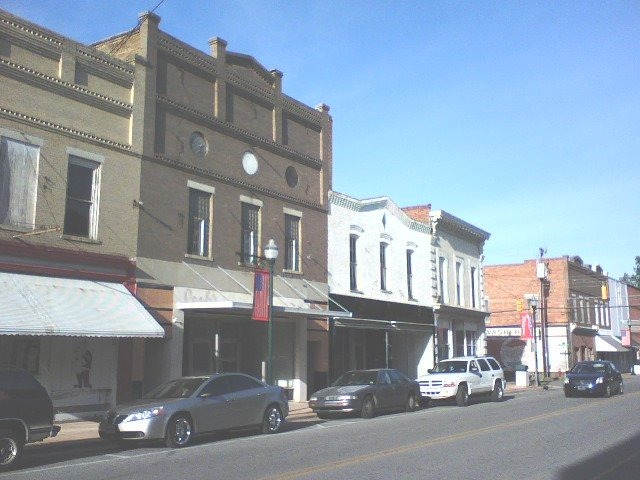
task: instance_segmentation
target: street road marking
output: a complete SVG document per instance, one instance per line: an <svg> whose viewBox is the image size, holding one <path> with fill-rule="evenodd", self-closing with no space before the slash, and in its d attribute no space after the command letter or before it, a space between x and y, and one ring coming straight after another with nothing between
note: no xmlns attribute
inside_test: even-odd
<svg viewBox="0 0 640 480"><path fill-rule="evenodd" d="M280 473L262 478L262 480L287 480L351 466L370 460L378 459L382 456L397 455L421 448L433 446L465 438L482 435L494 431L523 425L543 419L551 418L587 409L593 407L598 407L605 402L611 402L613 399L602 399L602 400L586 403L558 411L546 413L518 420L476 429L436 438L416 443L385 450L369 453L343 460L321 464L287 472ZM625 393L625 397L640 395L640 391L630 395ZM592 480L597 480L602 477L597 477Z"/></svg>

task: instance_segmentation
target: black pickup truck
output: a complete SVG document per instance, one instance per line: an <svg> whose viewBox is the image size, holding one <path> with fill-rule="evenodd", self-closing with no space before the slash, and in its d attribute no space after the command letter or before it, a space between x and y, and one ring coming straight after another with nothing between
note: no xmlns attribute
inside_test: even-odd
<svg viewBox="0 0 640 480"><path fill-rule="evenodd" d="M0 366L0 471L8 470L14 466L20 457L25 444L40 441L46 438L56 436L61 427L53 425L54 415L52 401L44 387L27 371L8 366Z"/></svg>

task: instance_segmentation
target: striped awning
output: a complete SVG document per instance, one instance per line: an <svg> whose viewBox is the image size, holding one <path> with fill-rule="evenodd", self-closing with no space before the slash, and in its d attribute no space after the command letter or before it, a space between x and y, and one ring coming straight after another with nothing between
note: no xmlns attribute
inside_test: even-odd
<svg viewBox="0 0 640 480"><path fill-rule="evenodd" d="M124 285L119 283L20 274L0 272L0 335L39 335L105 337L164 337L164 330Z"/></svg>

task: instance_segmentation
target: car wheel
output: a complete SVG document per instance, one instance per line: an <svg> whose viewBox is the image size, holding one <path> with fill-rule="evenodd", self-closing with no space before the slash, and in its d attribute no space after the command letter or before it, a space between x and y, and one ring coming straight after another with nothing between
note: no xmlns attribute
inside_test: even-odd
<svg viewBox="0 0 640 480"><path fill-rule="evenodd" d="M372 395L368 395L363 401L361 412L361 417L368 419L375 417L375 405Z"/></svg>
<svg viewBox="0 0 640 480"><path fill-rule="evenodd" d="M328 419L331 417L327 414L323 413L316 413L316 414L319 419Z"/></svg>
<svg viewBox="0 0 640 480"><path fill-rule="evenodd" d="M570 391L566 390L565 390L564 394L566 395L564 396L568 398L573 396L573 395Z"/></svg>
<svg viewBox="0 0 640 480"><path fill-rule="evenodd" d="M263 421L261 431L265 434L271 434L276 433L279 431L284 420L281 411L277 406L273 405L267 408L265 412L263 417Z"/></svg>
<svg viewBox="0 0 640 480"><path fill-rule="evenodd" d="M607 398L611 397L612 392L610 384L607 384L604 391L604 397Z"/></svg>
<svg viewBox="0 0 640 480"><path fill-rule="evenodd" d="M416 398L414 394L410 393L407 399L406 404L406 409L405 407L406 412L411 412L415 410L416 410Z"/></svg>
<svg viewBox="0 0 640 480"><path fill-rule="evenodd" d="M496 382L493 389L491 394L491 398L493 402L498 402L502 400L504 396L504 391L501 382Z"/></svg>
<svg viewBox="0 0 640 480"><path fill-rule="evenodd" d="M469 395L468 390L466 385L460 385L456 394L456 402L458 406L463 407L468 405L469 397Z"/></svg>
<svg viewBox="0 0 640 480"><path fill-rule="evenodd" d="M193 433L193 427L190 418L184 414L180 414L170 419L168 424L165 439L166 446L172 448L179 448L187 446L191 441Z"/></svg>
<svg viewBox="0 0 640 480"><path fill-rule="evenodd" d="M17 462L22 454L23 446L21 439L11 430L0 430L0 471L7 470L13 467Z"/></svg>

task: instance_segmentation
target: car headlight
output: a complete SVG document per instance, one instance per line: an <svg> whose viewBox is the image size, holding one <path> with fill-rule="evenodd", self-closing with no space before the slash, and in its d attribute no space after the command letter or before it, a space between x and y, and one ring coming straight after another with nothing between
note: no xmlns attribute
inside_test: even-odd
<svg viewBox="0 0 640 480"><path fill-rule="evenodd" d="M569 384L570 382L569 378L567 377L565 377L564 382L564 384Z"/></svg>
<svg viewBox="0 0 640 480"><path fill-rule="evenodd" d="M604 378L602 377L598 377L595 382L597 384L602 384L604 382Z"/></svg>
<svg viewBox="0 0 640 480"><path fill-rule="evenodd" d="M125 422L136 421L148 419L164 415L164 408L161 406L155 407L131 414L130 414L122 421Z"/></svg>
<svg viewBox="0 0 640 480"><path fill-rule="evenodd" d="M341 401L354 400L358 398L357 395L341 395L337 397L338 401Z"/></svg>
<svg viewBox="0 0 640 480"><path fill-rule="evenodd" d="M316 401L319 399L315 396L313 396L308 400L312 401Z"/></svg>

